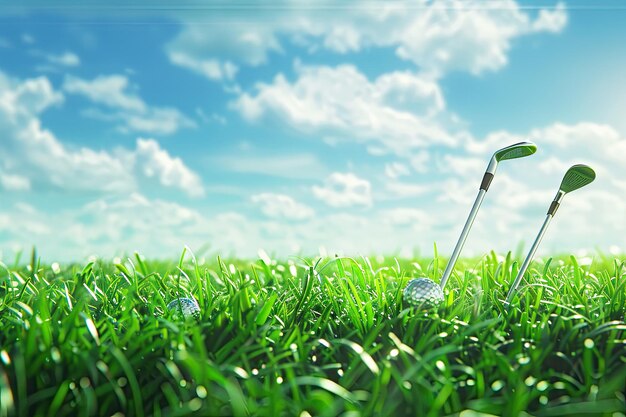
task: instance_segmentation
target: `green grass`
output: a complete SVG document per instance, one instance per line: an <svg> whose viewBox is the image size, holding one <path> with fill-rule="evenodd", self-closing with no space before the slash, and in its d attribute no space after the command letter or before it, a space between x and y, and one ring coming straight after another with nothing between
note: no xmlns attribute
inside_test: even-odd
<svg viewBox="0 0 626 417"><path fill-rule="evenodd" d="M399 416L476 415L485 414L554 416L583 415L623 416L626 411L626 265L623 261L598 255L590 265L580 266L573 256L534 262L530 269L531 283L522 286L511 310L503 309L503 300L519 265L509 256L461 260L446 289L445 305L436 313L404 309L401 291L411 277L427 276L438 281L446 260L348 259L299 259L292 262L223 260L197 262L189 252L178 262L147 262L136 256L121 264L98 262L80 266L40 265L34 258L28 266L0 265L0 416L125 415L180 415ZM178 296L194 295L202 309L201 321L176 322L164 307Z"/></svg>

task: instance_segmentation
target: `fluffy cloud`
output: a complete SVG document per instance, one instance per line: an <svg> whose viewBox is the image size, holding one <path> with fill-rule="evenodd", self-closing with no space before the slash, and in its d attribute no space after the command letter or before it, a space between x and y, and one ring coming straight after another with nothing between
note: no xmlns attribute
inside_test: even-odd
<svg viewBox="0 0 626 417"><path fill-rule="evenodd" d="M317 179L327 174L329 170L319 160L315 155L304 153L260 155L257 151L253 155L245 153L240 153L236 155L221 155L210 158L211 164L216 166L225 171L230 172L253 174L258 174L268 176L299 180L310 179Z"/></svg>
<svg viewBox="0 0 626 417"><path fill-rule="evenodd" d="M22 191L29 190L31 186L30 181L28 178L18 175L14 175L0 172L0 187L6 190L11 191Z"/></svg>
<svg viewBox="0 0 626 417"><path fill-rule="evenodd" d="M372 206L372 201L371 184L366 180L358 177L351 173L343 173L335 172L328 177L323 186L313 186L312 190L315 197L332 207L346 207L358 205L365 206Z"/></svg>
<svg viewBox="0 0 626 417"><path fill-rule="evenodd" d="M50 63L67 67L74 67L80 65L80 58L74 53L67 51L59 55L51 54L47 55L47 58Z"/></svg>
<svg viewBox="0 0 626 417"><path fill-rule="evenodd" d="M396 179L402 176L409 175L410 172L408 167L401 163L397 162L393 162L385 165L385 175L392 179Z"/></svg>
<svg viewBox="0 0 626 417"><path fill-rule="evenodd" d="M126 133L137 132L165 135L172 134L183 128L189 128L197 126L194 122L174 108L149 106L134 92L135 88L131 86L127 77L122 75L109 75L107 76L99 76L92 80L86 80L71 76L66 76L63 88L66 93L80 95L85 97L94 103L103 106L111 110L89 109L83 113L87 116L108 121L118 122L118 130Z"/></svg>
<svg viewBox="0 0 626 417"><path fill-rule="evenodd" d="M386 183L386 188L388 192L387 199L396 199L401 198L416 197L422 195L431 190L429 186L422 184L411 183L395 181L391 181Z"/></svg>
<svg viewBox="0 0 626 417"><path fill-rule="evenodd" d="M297 65L298 78L291 84L282 74L277 75L271 84L257 84L255 94L243 93L230 105L247 119L253 121L265 118L273 118L302 132L335 138L354 140L362 143L380 145L397 153L404 153L408 150L435 144L453 145L457 140L433 118L444 106L442 96L437 83L417 75L404 72L386 74L371 82L352 65L343 65L335 68L325 67L305 67Z"/></svg>
<svg viewBox="0 0 626 417"><path fill-rule="evenodd" d="M162 256L165 252L175 257L187 244L196 247L205 242L205 237L201 236L200 225L206 233L205 220L199 213L175 203L158 200L151 200L137 193L131 193L125 196L103 198L78 207L67 207L54 214L31 207L20 204L6 207L0 215L0 225L8 234L2 248L15 250L35 244L40 254L49 261L59 261L79 259L94 255L111 258L138 251L147 256Z"/></svg>
<svg viewBox="0 0 626 417"><path fill-rule="evenodd" d="M63 87L64 91L69 93L82 95L95 103L102 104L108 107L131 111L144 112L147 107L143 100L134 94L128 91L129 85L129 81L127 77L120 75L112 75L110 76L99 76L92 80L86 80L71 76L66 77Z"/></svg>
<svg viewBox="0 0 626 417"><path fill-rule="evenodd" d="M37 66L37 69L41 71L57 71L61 68L65 69L71 67L75 67L79 66L81 62L79 56L72 52L68 51L58 54L48 53L38 50L31 50L30 54L36 57L42 58L45 62L45 64Z"/></svg>
<svg viewBox="0 0 626 417"><path fill-rule="evenodd" d="M325 213L295 222L284 219L256 220L233 211L217 212L207 215L177 203L148 198L140 194L132 193L126 196L109 196L74 208L68 207L53 214L22 204L6 205L0 215L0 226L7 236L2 245L6 258L11 260L15 251L37 244L38 252L46 261L81 260L93 255L108 259L137 251L148 257L176 257L186 245L195 250L209 245L210 255L217 254L224 256L255 257L261 248L282 258L290 254L314 254L321 248L331 254L366 254L401 251L405 255L411 255L413 247L419 246L432 236L432 218L426 217L409 228L402 219L402 213L385 213L362 216L346 213ZM419 219L409 214L409 222ZM388 222L390 214L397 220ZM416 230L423 234L416 239Z"/></svg>
<svg viewBox="0 0 626 417"><path fill-rule="evenodd" d="M418 227L421 225L428 225L432 223L428 214L421 210L412 208L399 207L397 208L386 210L382 212L382 219L387 222L393 225L403 226L412 225Z"/></svg>
<svg viewBox="0 0 626 417"><path fill-rule="evenodd" d="M181 159L172 157L167 151L163 150L155 140L151 139L140 139L137 140L137 147L134 153L137 165L146 177L150 178L154 177L158 178L161 184L166 187L174 187L183 190L191 196L198 197L204 195L204 190L200 177L186 166Z"/></svg>
<svg viewBox="0 0 626 417"><path fill-rule="evenodd" d="M352 4L342 9L341 13L331 13L324 8L313 11L303 3L296 7L287 2L269 12L261 9L253 13L237 14L215 12L211 25L199 25L187 16L181 16L181 20L186 23L179 35L167 45L166 50L171 62L199 73L212 80L231 79L239 64L260 65L267 61L270 53L281 53L287 43L308 49L312 53L320 49L340 54L358 52L371 47L393 49L399 58L413 63L418 67L438 75L457 70L478 74L499 69L507 63L507 54L513 40L521 36L542 32L551 33L560 32L568 21L564 4L558 3L554 8L540 8L535 19L512 0L502 0L492 7L479 1L448 0L435 2L422 0L416 3L398 3L376 2L365 5Z"/></svg>
<svg viewBox="0 0 626 417"><path fill-rule="evenodd" d="M170 60L172 63L191 70L212 80L231 80L234 78L238 68L232 62L228 61L224 62L214 58L204 59L195 57L186 53L171 51L168 55Z"/></svg>
<svg viewBox="0 0 626 417"><path fill-rule="evenodd" d="M58 105L62 103L64 99L62 94L55 91L47 78L41 77L26 80L22 82L16 82L0 72L0 110L11 121L16 121L19 117L23 117L39 113L52 106Z"/></svg>
<svg viewBox="0 0 626 417"><path fill-rule="evenodd" d="M192 196L202 195L203 191L199 177L185 166L180 159L172 157L153 140L138 140L136 150L119 149L114 151L97 151L86 147L74 148L68 147L51 132L43 127L39 117L49 107L61 104L64 98L62 94L54 90L48 79L44 77L20 81L9 78L0 72L0 132L3 138L0 142L0 164L3 188L12 190L39 187L52 187L69 191L87 190L105 192L128 192L138 188L138 181L144 178L156 177L163 186L177 188ZM142 173L138 178L136 172Z"/></svg>
<svg viewBox="0 0 626 417"><path fill-rule="evenodd" d="M315 213L311 208L303 204L299 203L289 196L281 194L267 193L262 193L251 196L251 201L260 206L262 212L267 216L271 218L275 218L293 220L304 220L312 217Z"/></svg>

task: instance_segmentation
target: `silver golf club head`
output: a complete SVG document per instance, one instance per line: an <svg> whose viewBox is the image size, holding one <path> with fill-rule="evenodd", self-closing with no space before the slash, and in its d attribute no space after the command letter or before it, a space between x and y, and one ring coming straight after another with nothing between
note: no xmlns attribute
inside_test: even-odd
<svg viewBox="0 0 626 417"><path fill-rule="evenodd" d="M561 203L564 196L568 193L574 191L587 185L594 181L596 177L594 170L586 165L579 164L571 166L564 176L560 185L559 189L548 210L546 218L535 240L514 281L509 290L505 303L506 307L510 304L518 286L526 271L529 266L551 220L554 216Z"/></svg>
<svg viewBox="0 0 626 417"><path fill-rule="evenodd" d="M534 154L538 148L533 142L525 141L508 146L495 152L491 158L482 180L479 191L473 206L445 270L439 285L428 278L420 278L411 280L407 285L403 293L403 297L406 303L414 307L425 306L429 307L438 305L444 298L443 290L451 274L462 249L481 204L495 174L499 162L504 160L520 158Z"/></svg>

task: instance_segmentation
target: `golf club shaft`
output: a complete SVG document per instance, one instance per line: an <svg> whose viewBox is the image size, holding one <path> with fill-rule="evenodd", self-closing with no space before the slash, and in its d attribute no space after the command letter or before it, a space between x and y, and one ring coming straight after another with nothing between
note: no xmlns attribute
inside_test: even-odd
<svg viewBox="0 0 626 417"><path fill-rule="evenodd" d="M468 218L463 229L459 239L456 245L442 277L440 285L442 289L445 287L446 283L450 276L462 249L481 204L487 191L486 189L481 188L477 196Z"/></svg>
<svg viewBox="0 0 626 417"><path fill-rule="evenodd" d="M515 279L509 290L505 303L509 304L512 299L519 284L531 262L538 247L541 241L552 218L552 214L549 213L546 218L541 228L539 233L536 238Z"/></svg>

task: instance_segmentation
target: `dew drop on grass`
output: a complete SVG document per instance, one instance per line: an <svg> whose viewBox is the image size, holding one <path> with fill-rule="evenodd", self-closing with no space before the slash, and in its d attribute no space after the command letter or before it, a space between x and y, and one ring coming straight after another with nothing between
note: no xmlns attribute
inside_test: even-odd
<svg viewBox="0 0 626 417"><path fill-rule="evenodd" d="M97 369L101 371L102 373L106 373L110 370L109 369L106 363L101 360L98 360L96 364Z"/></svg>
<svg viewBox="0 0 626 417"><path fill-rule="evenodd" d="M539 401L542 405L546 405L548 403L548 399L545 395L541 395L543 396L540 396Z"/></svg>
<svg viewBox="0 0 626 417"><path fill-rule="evenodd" d="M566 387L565 383L560 381L554 383L554 388L557 389L565 389Z"/></svg>
<svg viewBox="0 0 626 417"><path fill-rule="evenodd" d="M531 376L528 377L524 380L526 381L524 381L527 386L533 386L537 380L535 377Z"/></svg>
<svg viewBox="0 0 626 417"><path fill-rule="evenodd" d="M393 358L397 357L399 354L399 350L395 348L391 350L389 354L390 357Z"/></svg>
<svg viewBox="0 0 626 417"><path fill-rule="evenodd" d="M283 378L280 376L276 378L277 385L278 384L282 384L283 382Z"/></svg>
<svg viewBox="0 0 626 417"><path fill-rule="evenodd" d="M504 387L504 385L503 381L499 380L497 380L492 383L491 387L494 392L496 392L500 390Z"/></svg>
<svg viewBox="0 0 626 417"><path fill-rule="evenodd" d="M593 340L588 338L589 339L585 339L584 344L585 348L589 349L593 349L595 345Z"/></svg>
<svg viewBox="0 0 626 417"><path fill-rule="evenodd" d="M330 344L327 340L323 339L319 339L318 342L322 345L327 348L330 348L331 345Z"/></svg>
<svg viewBox="0 0 626 417"><path fill-rule="evenodd" d="M337 373L341 378L344 374L344 371L342 369L338 369L337 372Z"/></svg>
<svg viewBox="0 0 626 417"><path fill-rule="evenodd" d="M537 390L541 392L545 391L548 387L549 386L548 382L544 381L540 381L536 386Z"/></svg>
<svg viewBox="0 0 626 417"><path fill-rule="evenodd" d="M9 365L11 364L11 361L9 356L5 349L0 352L0 357L3 363L8 366Z"/></svg>
<svg viewBox="0 0 626 417"><path fill-rule="evenodd" d="M438 369L442 372L446 370L446 368L445 363L440 360L437 360L435 364Z"/></svg>
<svg viewBox="0 0 626 417"><path fill-rule="evenodd" d="M259 372L257 368L254 368L254 370L253 368L251 372L253 376L254 374L255 376L259 374Z"/></svg>
<svg viewBox="0 0 626 417"><path fill-rule="evenodd" d="M412 385L410 381L404 381L403 384L402 384L405 389L410 390L412 387Z"/></svg>
<svg viewBox="0 0 626 417"><path fill-rule="evenodd" d="M52 347L51 350L51 356L52 360L56 363L59 363L61 356L59 349L56 347Z"/></svg>
<svg viewBox="0 0 626 417"><path fill-rule="evenodd" d="M125 377L121 377L117 379L118 386L122 388L126 386L127 384L127 379Z"/></svg>
<svg viewBox="0 0 626 417"><path fill-rule="evenodd" d="M198 397L202 399L206 398L208 393L206 388L202 385L198 385L196 388L196 393Z"/></svg>
<svg viewBox="0 0 626 417"><path fill-rule="evenodd" d="M198 398L194 398L188 402L188 406L191 412L199 411L202 406L202 401Z"/></svg>
<svg viewBox="0 0 626 417"><path fill-rule="evenodd" d="M187 385L187 381L183 379L181 381L180 379L179 385L183 388L185 388Z"/></svg>
<svg viewBox="0 0 626 417"><path fill-rule="evenodd" d="M524 365L529 363L530 361L530 357L526 356L522 356L518 359L518 363L521 365Z"/></svg>
<svg viewBox="0 0 626 417"><path fill-rule="evenodd" d="M290 344L290 350L294 352L297 351L297 345L295 343L291 343L293 344Z"/></svg>
<svg viewBox="0 0 626 417"><path fill-rule="evenodd" d="M81 388L85 389L91 386L91 384L89 378L85 377L82 377L79 382L79 384Z"/></svg>
<svg viewBox="0 0 626 417"><path fill-rule="evenodd" d="M243 368L239 367L235 367L234 370L235 374L237 374L240 378L245 379L249 378L249 375Z"/></svg>

